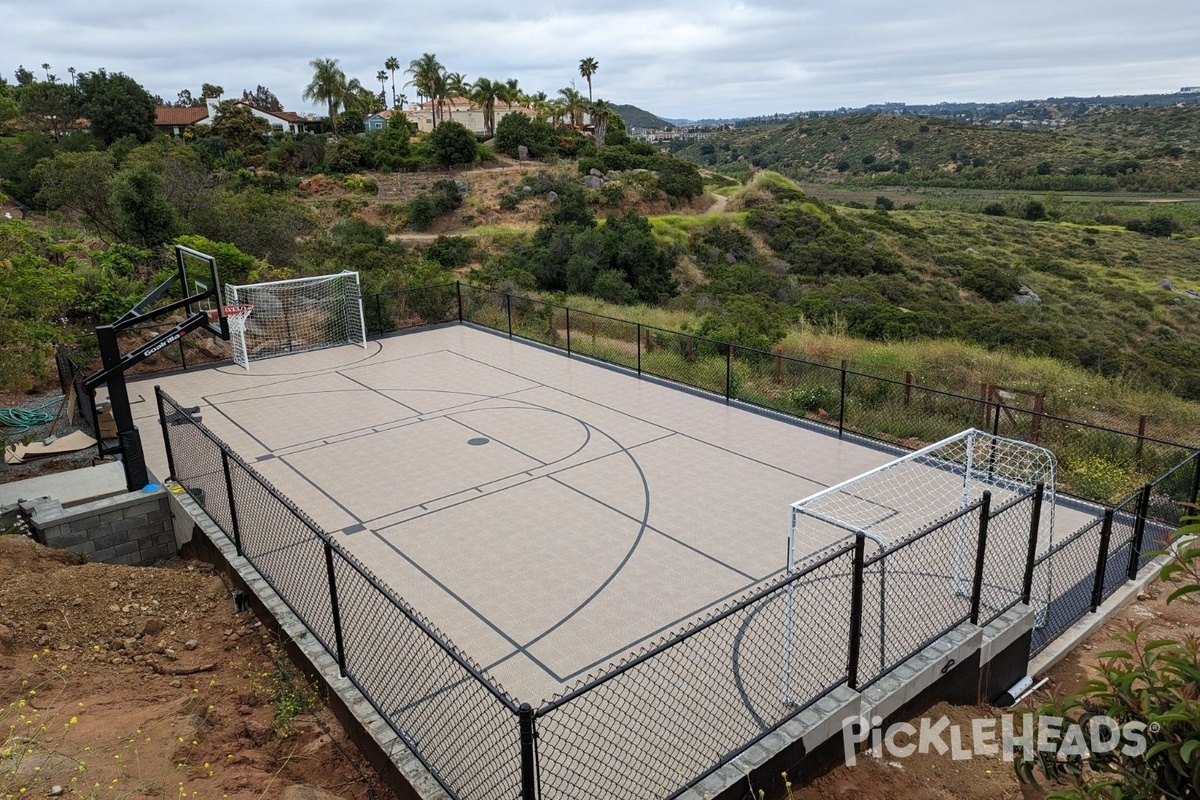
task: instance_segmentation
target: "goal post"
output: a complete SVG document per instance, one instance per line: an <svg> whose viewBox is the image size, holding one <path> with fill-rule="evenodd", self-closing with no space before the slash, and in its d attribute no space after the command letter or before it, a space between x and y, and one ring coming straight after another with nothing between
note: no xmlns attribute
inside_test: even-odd
<svg viewBox="0 0 1200 800"><path fill-rule="evenodd" d="M1041 529L1049 533L1039 541L1039 551L1053 546L1057 459L1048 449L971 428L802 499L790 505L785 574L792 575L816 554L849 538L862 537L875 554L889 553L944 520L951 520L945 532L952 536L953 547L941 563L920 564L930 588L967 598L973 580L976 522L973 515L962 514L987 492L991 492L995 509L1029 495L1039 483L1044 487ZM783 695L787 703L792 695L793 641L798 634L800 609L793 608L794 599L790 590L786 598ZM1036 604L1040 619L1050 598L1050 582L1037 590ZM881 582L888 559L868 554L869 564L873 556ZM885 586L879 585L880 614L886 616Z"/></svg>
<svg viewBox="0 0 1200 800"><path fill-rule="evenodd" d="M252 308L252 312L244 315L240 325L231 327L230 338L234 361L245 369L250 369L250 362L275 356L349 344L366 345L366 333L358 272L344 271L336 274L243 285L226 285L226 303Z"/></svg>

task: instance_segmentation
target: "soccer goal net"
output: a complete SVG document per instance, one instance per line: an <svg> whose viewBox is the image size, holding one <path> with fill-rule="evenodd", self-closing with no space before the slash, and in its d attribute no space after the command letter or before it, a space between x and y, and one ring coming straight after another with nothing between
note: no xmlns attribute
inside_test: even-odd
<svg viewBox="0 0 1200 800"><path fill-rule="evenodd" d="M226 287L225 302L252 308L239 325L231 326L230 338L234 361L248 370L251 361L275 356L347 344L367 344L358 272L344 271L331 275Z"/></svg>

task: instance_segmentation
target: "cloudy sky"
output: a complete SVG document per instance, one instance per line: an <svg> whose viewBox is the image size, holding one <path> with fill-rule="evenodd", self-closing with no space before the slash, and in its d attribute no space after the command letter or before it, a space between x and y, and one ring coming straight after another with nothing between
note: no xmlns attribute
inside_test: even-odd
<svg viewBox="0 0 1200 800"><path fill-rule="evenodd" d="M588 55L600 63L593 81L595 95L669 117L729 117L887 102L1036 99L1049 96L1173 92L1185 85L1200 85L1200 0L746 0L682 0L583 2L560 0L444 0L392 3L375 0L205 0L183 3L154 0L0 0L0 69L11 82L18 64L42 74L41 63L65 81L68 69L123 71L169 101L184 87L196 93L203 82L222 85L228 96L262 83L276 93L289 111L319 111L301 100L313 57L338 58L344 70L370 87L389 55L407 62L432 51L450 71L498 79L517 78L523 90L553 94L573 81L587 93L576 67Z"/></svg>

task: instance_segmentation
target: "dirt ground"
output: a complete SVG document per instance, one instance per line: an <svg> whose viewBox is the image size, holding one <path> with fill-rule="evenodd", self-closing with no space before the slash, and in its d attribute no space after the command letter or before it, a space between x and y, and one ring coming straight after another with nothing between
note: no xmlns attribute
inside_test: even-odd
<svg viewBox="0 0 1200 800"><path fill-rule="evenodd" d="M902 759L860 756L855 767L842 766L804 787L793 786L790 798L786 793L773 800L825 800L829 798L862 798L866 800L924 800L928 798L954 798L958 800L1030 800L1044 796L1018 783L1012 764L997 756L958 760L932 751L926 754L917 753ZM1048 672L1049 682L1013 713L1024 713L1048 699L1051 692L1063 694L1078 690L1084 683L1099 674L1099 652L1129 646L1116 640L1118 635L1138 623L1147 622L1144 641L1162 638L1177 639L1200 628L1200 603L1182 598L1168 606L1164 600L1171 591L1163 584L1153 584ZM936 720L944 715L966 733L975 719L997 718L1004 711L990 706L953 706L942 702L909 722L918 724L921 717Z"/></svg>
<svg viewBox="0 0 1200 800"><path fill-rule="evenodd" d="M332 716L286 660L265 627L249 611L237 614L227 585L204 564L180 560L167 567L132 568L79 562L71 553L46 549L21 535L0 536L0 799L54 795L84 798L210 798L237 800L284 797L293 800L392 798Z"/></svg>

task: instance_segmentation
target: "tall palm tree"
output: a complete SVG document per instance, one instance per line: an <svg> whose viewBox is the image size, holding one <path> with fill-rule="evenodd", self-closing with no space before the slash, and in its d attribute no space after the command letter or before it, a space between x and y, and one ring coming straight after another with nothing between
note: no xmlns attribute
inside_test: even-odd
<svg viewBox="0 0 1200 800"><path fill-rule="evenodd" d="M396 57L392 56L386 59L384 67L391 75L392 99L392 105L394 108L397 104L397 97L395 85L395 73L400 67L400 62Z"/></svg>
<svg viewBox="0 0 1200 800"><path fill-rule="evenodd" d="M580 61L579 68L580 75L587 81L588 87L588 100L591 101L592 97L592 77L598 70L599 65L595 58L591 57L586 57Z"/></svg>
<svg viewBox="0 0 1200 800"><path fill-rule="evenodd" d="M445 69L434 54L425 53L419 58L411 61L406 73L412 75L412 80L405 84L414 86L419 96L426 98L433 104L433 122L435 129L438 121L438 112L443 96L446 84Z"/></svg>
<svg viewBox="0 0 1200 800"><path fill-rule="evenodd" d="M567 87L559 90L558 94L566 108L566 112L569 116L571 124L577 128L582 128L583 124L583 116L587 102L579 92L573 87Z"/></svg>
<svg viewBox="0 0 1200 800"><path fill-rule="evenodd" d="M387 85L388 73L384 70L379 70L376 75L376 80L380 82L381 86L381 91L379 96L380 102L383 108L387 108Z"/></svg>
<svg viewBox="0 0 1200 800"><path fill-rule="evenodd" d="M47 82L51 82L49 77L51 77L49 73L50 65L49 63L44 63L41 65L46 74Z"/></svg>
<svg viewBox="0 0 1200 800"><path fill-rule="evenodd" d="M71 77L71 83L74 88L75 82L76 69L72 66L67 70Z"/></svg>
<svg viewBox="0 0 1200 800"><path fill-rule="evenodd" d="M302 94L304 100L327 104L332 130L337 135L337 111L347 94L347 80L345 74L339 65L338 59L328 58L316 58L309 62L314 72L313 78Z"/></svg>

